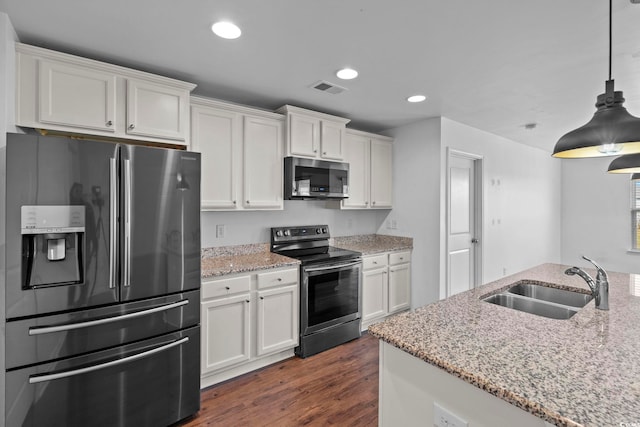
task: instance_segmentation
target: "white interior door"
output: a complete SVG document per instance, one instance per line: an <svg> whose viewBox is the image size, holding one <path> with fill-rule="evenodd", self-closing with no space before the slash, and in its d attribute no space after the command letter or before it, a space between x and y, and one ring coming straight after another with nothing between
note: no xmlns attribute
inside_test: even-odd
<svg viewBox="0 0 640 427"><path fill-rule="evenodd" d="M476 165L477 159L450 153L448 165L448 185L447 189L448 209L447 228L448 232L447 261L447 297L473 288L476 283L477 255L478 245L476 212L478 204L476 186Z"/></svg>

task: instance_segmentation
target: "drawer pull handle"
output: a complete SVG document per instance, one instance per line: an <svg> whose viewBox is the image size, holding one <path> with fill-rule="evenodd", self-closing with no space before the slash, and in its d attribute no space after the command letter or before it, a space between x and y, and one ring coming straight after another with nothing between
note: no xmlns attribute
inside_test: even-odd
<svg viewBox="0 0 640 427"><path fill-rule="evenodd" d="M372 263L377 265L377 262L376 261L372 261L374 262Z"/></svg>
<svg viewBox="0 0 640 427"><path fill-rule="evenodd" d="M282 280L283 279L279 277L278 276L277 281L281 282Z"/></svg>
<svg viewBox="0 0 640 427"><path fill-rule="evenodd" d="M227 291L231 289L230 288L229 286L225 286L225 288Z"/></svg>
<svg viewBox="0 0 640 427"><path fill-rule="evenodd" d="M245 300L246 303L250 303L250 300Z"/></svg>

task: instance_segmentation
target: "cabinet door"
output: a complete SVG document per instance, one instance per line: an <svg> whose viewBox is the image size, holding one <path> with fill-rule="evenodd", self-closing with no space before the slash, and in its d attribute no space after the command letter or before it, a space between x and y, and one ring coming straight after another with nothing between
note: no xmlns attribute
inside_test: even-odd
<svg viewBox="0 0 640 427"><path fill-rule="evenodd" d="M389 313L393 313L399 311L407 309L410 307L410 264L408 263L389 267L389 299L388 301Z"/></svg>
<svg viewBox="0 0 640 427"><path fill-rule="evenodd" d="M320 133L319 128L320 124L320 120L315 118L290 114L288 118L288 141L290 154L296 156L302 156L315 158L318 154Z"/></svg>
<svg viewBox="0 0 640 427"><path fill-rule="evenodd" d="M39 60L39 93L38 97L39 113L39 122L58 125L109 132L114 132L116 127L116 75L108 73L46 60Z"/></svg>
<svg viewBox="0 0 640 427"><path fill-rule="evenodd" d="M202 374L248 360L250 356L250 294L246 293L235 297L216 299L201 303L201 370Z"/></svg>
<svg viewBox="0 0 640 427"><path fill-rule="evenodd" d="M188 129L189 105L189 91L133 79L127 79L127 115L126 134L180 141L186 141Z"/></svg>
<svg viewBox="0 0 640 427"><path fill-rule="evenodd" d="M369 207L369 154L370 142L369 138L359 135L347 134L345 140L344 161L349 163L349 198L342 200L342 208L363 209Z"/></svg>
<svg viewBox="0 0 640 427"><path fill-rule="evenodd" d="M343 160L344 157L343 148L345 129L345 125L340 123L335 123L323 120L320 127L321 131L320 135L321 147L321 157L326 159L335 160Z"/></svg>
<svg viewBox="0 0 640 427"><path fill-rule="evenodd" d="M392 208L392 143L382 140L372 139L371 142L371 200L371 208Z"/></svg>
<svg viewBox="0 0 640 427"><path fill-rule="evenodd" d="M363 272L362 292L362 302L363 306L362 321L365 322L369 320L381 317L387 314L387 297L388 282L387 267L379 269L371 270Z"/></svg>
<svg viewBox="0 0 640 427"><path fill-rule="evenodd" d="M283 209L283 170L282 143L282 122L274 120L245 116L244 123L243 177L244 189L243 206L247 209Z"/></svg>
<svg viewBox="0 0 640 427"><path fill-rule="evenodd" d="M275 289L262 291L258 292L257 348L257 354L262 355L281 350L292 348L298 345L298 324L299 320L298 311L299 304L298 295L298 286L294 285Z"/></svg>
<svg viewBox="0 0 640 427"><path fill-rule="evenodd" d="M201 153L201 205L204 210L237 208L237 181L240 175L240 153L238 149L241 147L241 116L237 113L201 106L193 106L191 110L191 149Z"/></svg>

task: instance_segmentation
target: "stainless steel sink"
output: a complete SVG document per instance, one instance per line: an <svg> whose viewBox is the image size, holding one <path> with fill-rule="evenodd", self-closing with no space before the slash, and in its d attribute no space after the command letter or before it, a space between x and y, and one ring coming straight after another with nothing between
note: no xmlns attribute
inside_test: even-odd
<svg viewBox="0 0 640 427"><path fill-rule="evenodd" d="M504 292L483 298L483 301L536 315L556 319L569 319L590 301L594 298L591 295L524 282L520 282L511 287Z"/></svg>
<svg viewBox="0 0 640 427"><path fill-rule="evenodd" d="M593 295L549 287L531 283L520 283L508 289L509 293L520 295L540 300L551 302L568 306L580 308L584 307L587 303L593 299Z"/></svg>

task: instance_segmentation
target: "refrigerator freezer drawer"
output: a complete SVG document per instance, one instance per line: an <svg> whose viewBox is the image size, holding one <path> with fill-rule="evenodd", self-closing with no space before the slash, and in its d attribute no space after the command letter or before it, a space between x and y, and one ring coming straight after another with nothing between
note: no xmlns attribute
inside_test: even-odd
<svg viewBox="0 0 640 427"><path fill-rule="evenodd" d="M116 346L143 339L168 333L199 324L200 292L197 290L135 302L35 318L6 322L6 340L12 344L6 347L6 369L12 369L26 365L39 363Z"/></svg>
<svg viewBox="0 0 640 427"><path fill-rule="evenodd" d="M199 368L200 336L199 325L188 329L127 345L85 355L7 372L6 379L6 425L31 427L54 426L167 426L199 411Z"/></svg>

